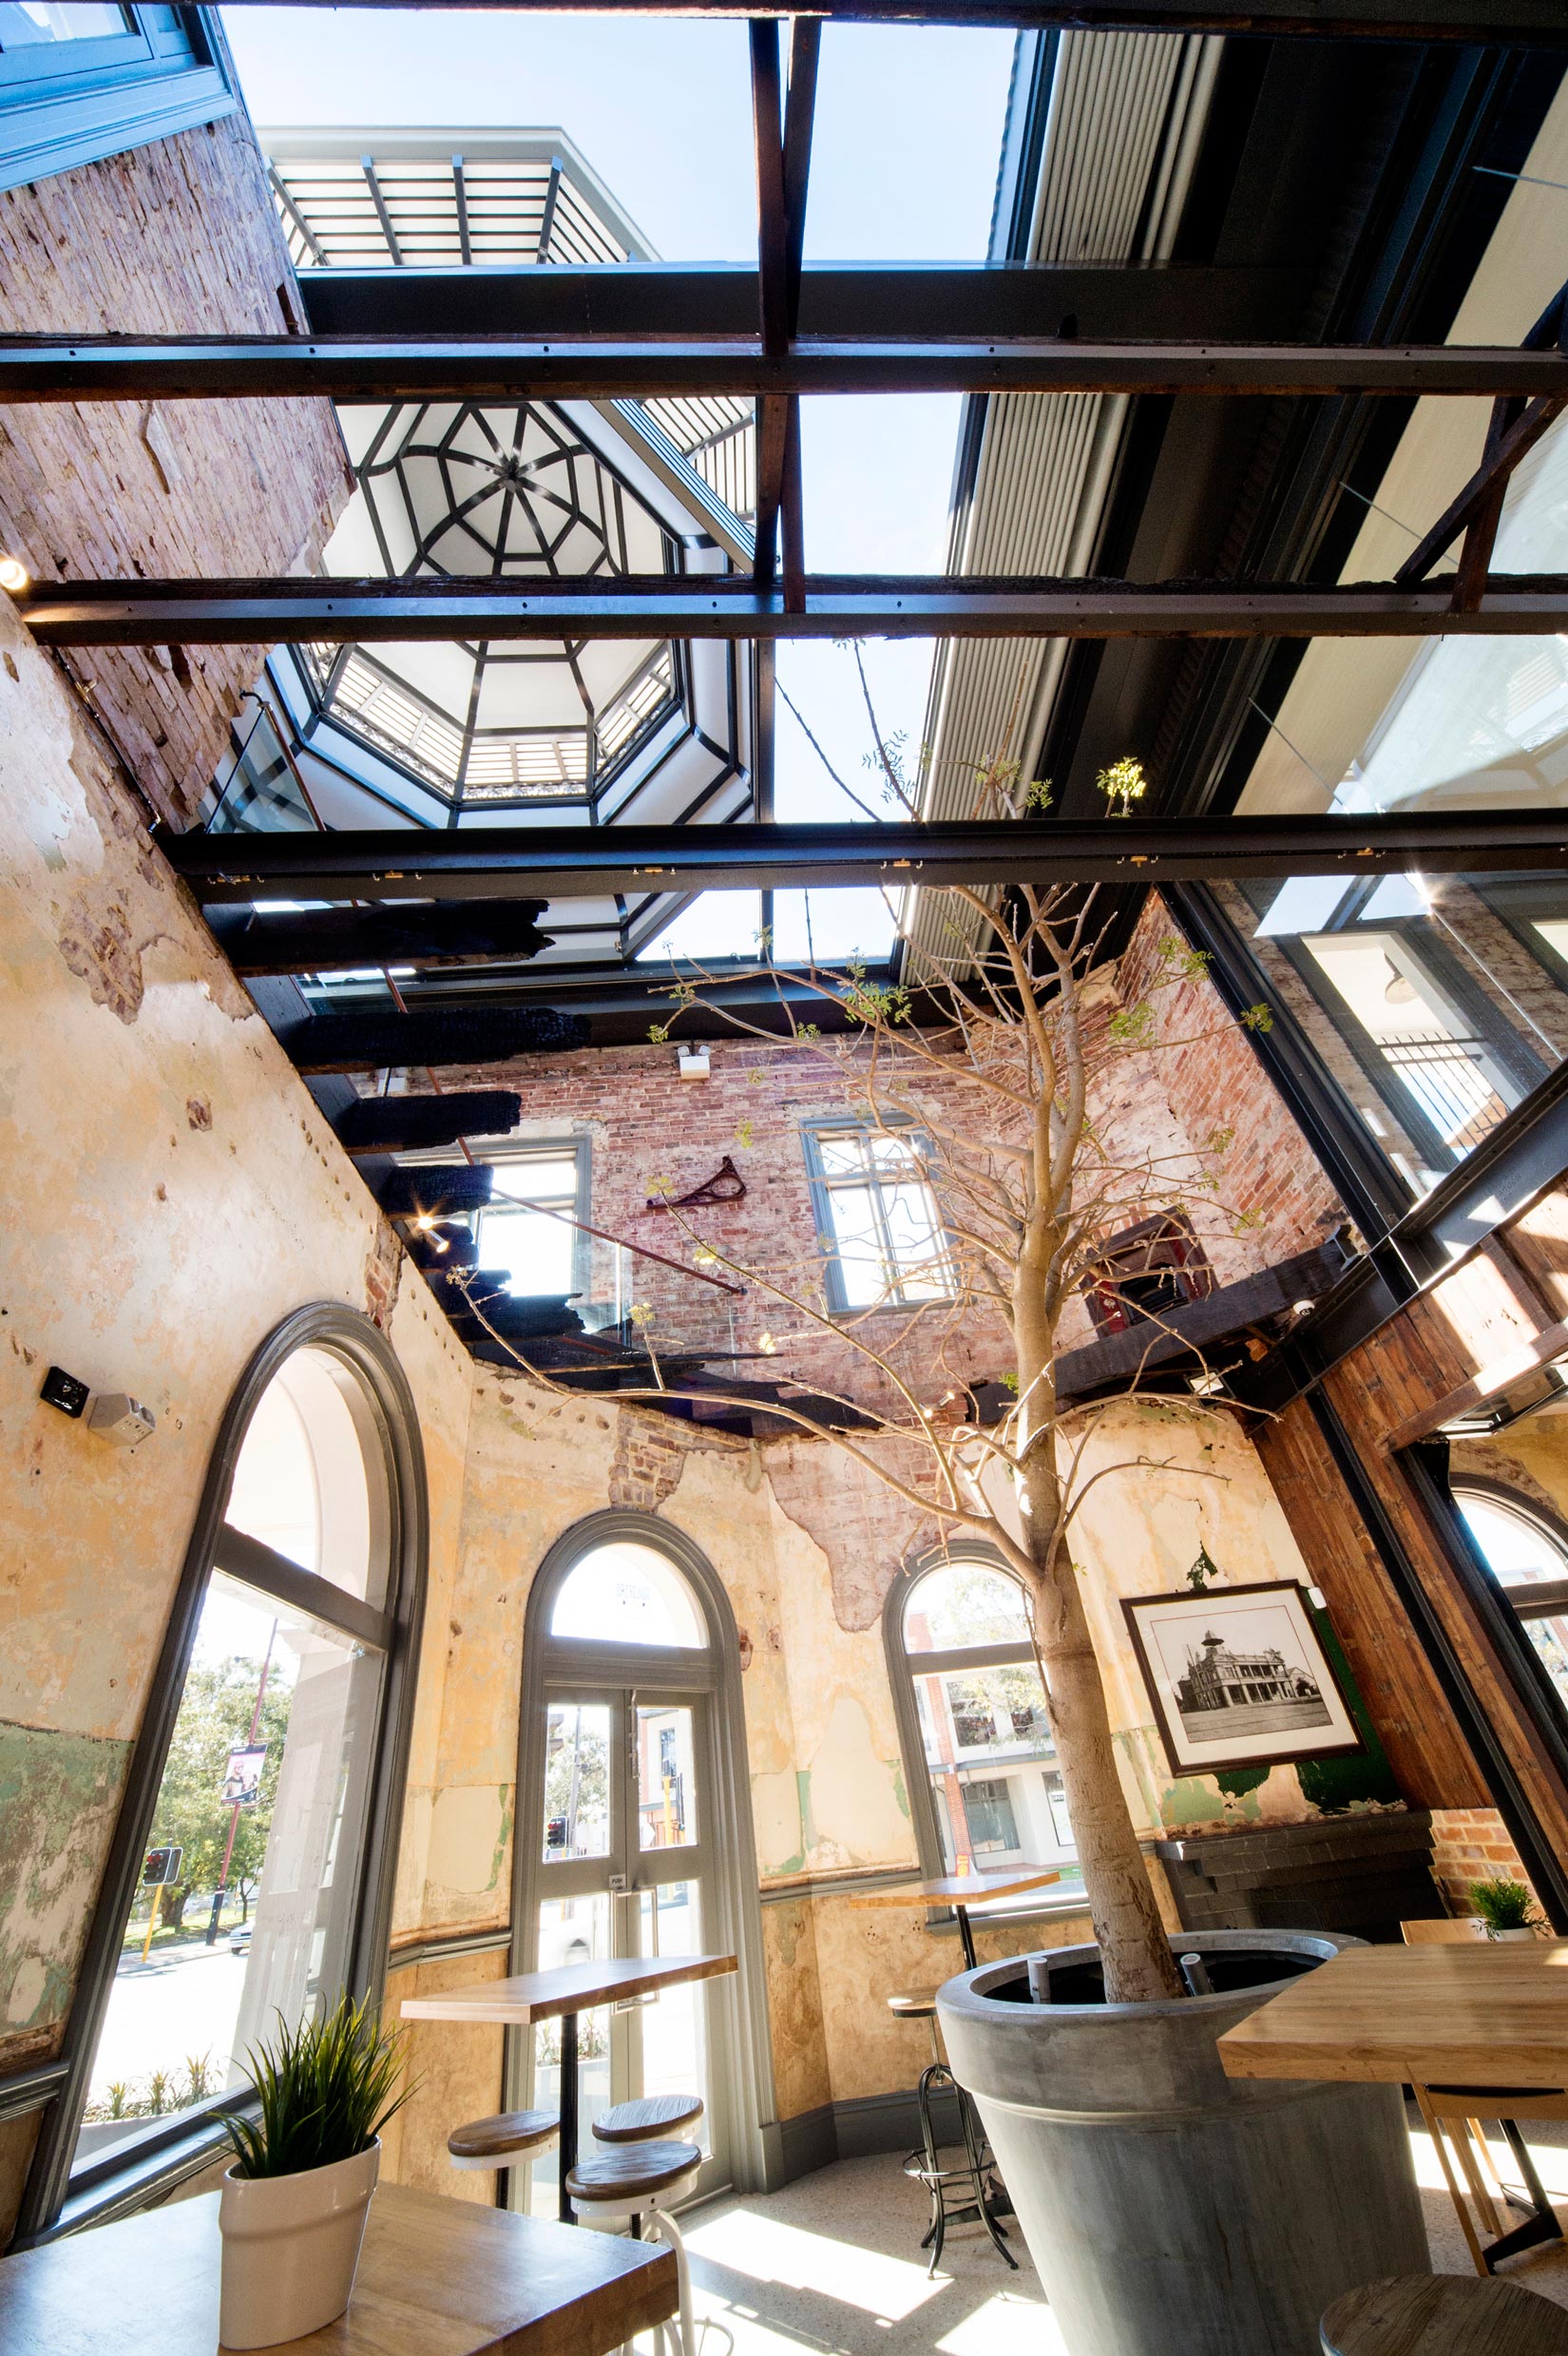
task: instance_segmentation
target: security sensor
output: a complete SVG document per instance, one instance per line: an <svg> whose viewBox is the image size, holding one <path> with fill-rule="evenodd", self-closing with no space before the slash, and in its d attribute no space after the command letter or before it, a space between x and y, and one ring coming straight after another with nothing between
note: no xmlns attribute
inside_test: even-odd
<svg viewBox="0 0 1568 2356"><path fill-rule="evenodd" d="M40 1392L41 1399L73 1419L81 1419L91 1392L88 1385L57 1366L50 1366L47 1372Z"/></svg>
<svg viewBox="0 0 1568 2356"><path fill-rule="evenodd" d="M679 1076L683 1080L706 1079L710 1073L709 1048L707 1043L678 1043Z"/></svg>
<svg viewBox="0 0 1568 2356"><path fill-rule="evenodd" d="M87 1418L88 1427L102 1437L119 1446L133 1446L152 1435L156 1427L154 1412L126 1393L102 1393L94 1396Z"/></svg>

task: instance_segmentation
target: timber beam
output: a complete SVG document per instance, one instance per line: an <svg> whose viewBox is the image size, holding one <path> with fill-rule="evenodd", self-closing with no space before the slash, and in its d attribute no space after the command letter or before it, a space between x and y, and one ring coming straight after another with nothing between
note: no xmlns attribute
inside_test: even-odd
<svg viewBox="0 0 1568 2356"><path fill-rule="evenodd" d="M1469 873L1568 869L1568 814L1565 811L1420 813L1368 816L1102 819L1082 823L1044 819L1011 822L765 825L424 830L237 834L158 833L157 840L177 872L206 905L271 899L392 901L594 896L620 891L981 885L1007 881L1039 885L1109 882L1140 884L1321 874L1354 879L1388 872Z"/></svg>
<svg viewBox="0 0 1568 2356"><path fill-rule="evenodd" d="M743 577L626 576L614 580L297 579L110 581L48 584L15 601L21 617L39 642L52 646L644 639L748 641L825 638L1291 639L1460 635L1550 636L1568 628L1568 575L1493 576L1470 611L1453 611L1451 578L1420 584L1273 584L1216 581L1155 583L966 576L805 576L796 607L784 593Z"/></svg>
<svg viewBox="0 0 1568 2356"><path fill-rule="evenodd" d="M755 337L645 338L366 335L99 337L0 335L0 402L331 397L344 404L431 400L580 399L1050 393L1270 397L1371 395L1568 399L1568 352L1503 347L1335 345L1026 335L974 338L806 337L771 353ZM1506 452L1505 467L1536 437L1534 421L1520 450Z"/></svg>

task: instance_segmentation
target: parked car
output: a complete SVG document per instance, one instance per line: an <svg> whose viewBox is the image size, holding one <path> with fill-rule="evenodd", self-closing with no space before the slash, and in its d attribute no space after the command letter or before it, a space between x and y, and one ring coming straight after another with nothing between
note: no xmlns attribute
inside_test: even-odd
<svg viewBox="0 0 1568 2356"><path fill-rule="evenodd" d="M230 1953L242 1960L248 1955L251 1942L253 1925L247 1923L235 1927L230 1931L228 1943Z"/></svg>

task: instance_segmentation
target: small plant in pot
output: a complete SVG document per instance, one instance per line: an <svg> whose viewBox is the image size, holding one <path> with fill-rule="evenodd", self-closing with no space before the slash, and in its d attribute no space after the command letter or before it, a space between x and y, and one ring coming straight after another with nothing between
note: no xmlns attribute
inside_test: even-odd
<svg viewBox="0 0 1568 2356"><path fill-rule="evenodd" d="M268 2346L316 2331L343 2312L351 2296L371 2200L379 2175L380 2131L412 2091L397 2085L403 2063L401 2036L383 2032L377 2013L343 1995L328 2014L291 2030L280 2019L277 2037L245 2057L260 2116L230 2113L224 2122L237 2155L223 2181L219 2213L222 2241L220 2337L224 2346L242 2350Z"/></svg>
<svg viewBox="0 0 1568 2356"><path fill-rule="evenodd" d="M1504 1875L1474 1882L1469 1890L1470 1903L1489 1940L1520 1940L1534 1937L1537 1917L1533 1896L1526 1884Z"/></svg>

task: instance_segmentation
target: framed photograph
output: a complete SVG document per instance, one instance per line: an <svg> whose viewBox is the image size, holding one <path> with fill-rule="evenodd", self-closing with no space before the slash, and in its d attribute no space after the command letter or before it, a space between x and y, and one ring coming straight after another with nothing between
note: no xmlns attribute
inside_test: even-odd
<svg viewBox="0 0 1568 2356"><path fill-rule="evenodd" d="M1275 1764L1305 1756L1359 1751L1364 1748L1347 1695L1319 1640L1305 1590L1293 1581L1125 1599L1122 1606L1173 1771L1179 1773Z"/></svg>

